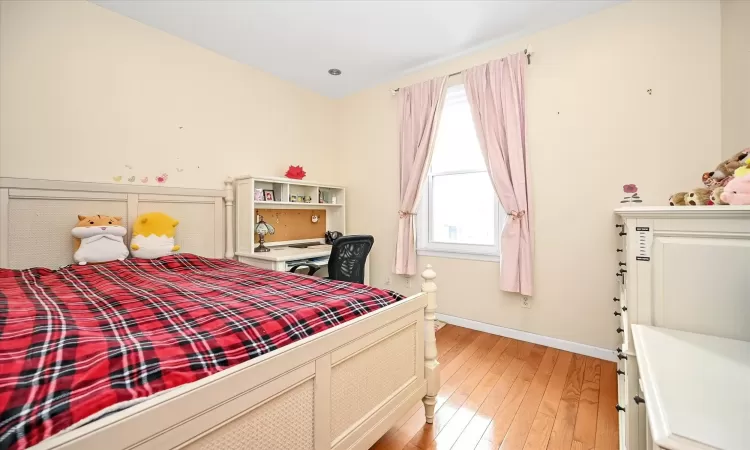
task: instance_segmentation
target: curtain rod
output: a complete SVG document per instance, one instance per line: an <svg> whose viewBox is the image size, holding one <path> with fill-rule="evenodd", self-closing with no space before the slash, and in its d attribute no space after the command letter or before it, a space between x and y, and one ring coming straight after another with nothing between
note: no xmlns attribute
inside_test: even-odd
<svg viewBox="0 0 750 450"><path fill-rule="evenodd" d="M527 65L531 65L531 59L532 53L529 49L524 49L523 52L526 56L527 60ZM462 71L458 71L460 72L455 72L448 75L448 77L451 77L459 75L463 73ZM397 92L399 92L400 88L396 88L391 90L392 95L396 95Z"/></svg>

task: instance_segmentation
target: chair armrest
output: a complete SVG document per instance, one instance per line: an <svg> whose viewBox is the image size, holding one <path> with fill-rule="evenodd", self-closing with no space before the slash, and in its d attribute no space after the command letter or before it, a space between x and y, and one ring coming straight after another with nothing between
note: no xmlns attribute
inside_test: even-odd
<svg viewBox="0 0 750 450"><path fill-rule="evenodd" d="M301 267L307 267L308 269L308 275L312 275L320 269L320 266L310 263L302 263L293 266L287 271L290 273L296 273L296 270Z"/></svg>

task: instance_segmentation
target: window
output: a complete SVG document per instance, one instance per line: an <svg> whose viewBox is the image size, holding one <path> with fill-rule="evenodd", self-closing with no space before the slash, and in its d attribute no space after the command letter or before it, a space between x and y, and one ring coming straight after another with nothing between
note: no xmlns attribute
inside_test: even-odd
<svg viewBox="0 0 750 450"><path fill-rule="evenodd" d="M441 115L430 167L423 189L417 220L418 225L417 242L418 254L423 255L489 260L498 261L500 256L499 232L502 225L500 218L501 209L489 177L484 159L479 146L470 108L463 84L448 87Z"/></svg>

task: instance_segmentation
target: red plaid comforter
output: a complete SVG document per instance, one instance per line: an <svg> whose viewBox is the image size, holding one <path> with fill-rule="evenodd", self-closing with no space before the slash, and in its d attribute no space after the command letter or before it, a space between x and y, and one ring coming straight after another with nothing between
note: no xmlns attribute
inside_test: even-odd
<svg viewBox="0 0 750 450"><path fill-rule="evenodd" d="M143 397L197 380L398 301L403 298L397 294L356 284L258 269L234 261L210 259L184 254L152 260L135 259L98 265L70 266L57 270L37 269L0 271L0 448L25 449L89 416L118 403Z"/></svg>

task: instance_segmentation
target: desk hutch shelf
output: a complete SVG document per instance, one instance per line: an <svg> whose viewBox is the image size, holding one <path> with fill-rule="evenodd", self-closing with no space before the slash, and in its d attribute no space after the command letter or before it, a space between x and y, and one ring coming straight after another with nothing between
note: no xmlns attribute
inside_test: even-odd
<svg viewBox="0 0 750 450"><path fill-rule="evenodd" d="M235 253L240 256L248 256L253 255L256 244L254 230L257 219L255 210L310 210L311 217L315 210L325 211L325 229L338 231L345 234L345 204L346 196L345 187L277 177L263 177L243 176L235 178L235 193L236 246ZM267 243L268 246L313 242L324 242L323 237L317 236L307 238ZM260 201L255 199L255 193L258 189L262 191L273 191L273 201L264 200ZM274 225L267 216L266 221ZM293 197L301 200L292 201ZM309 203L302 200L309 199Z"/></svg>

